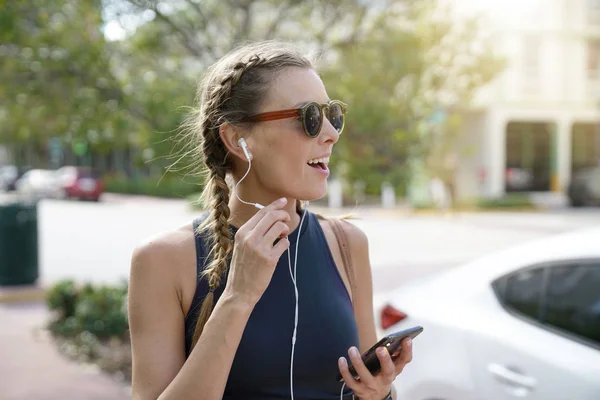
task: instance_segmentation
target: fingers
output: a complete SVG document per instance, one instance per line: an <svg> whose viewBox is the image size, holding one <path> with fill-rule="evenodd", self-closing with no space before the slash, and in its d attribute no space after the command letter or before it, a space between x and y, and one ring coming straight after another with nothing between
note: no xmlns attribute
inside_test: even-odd
<svg viewBox="0 0 600 400"><path fill-rule="evenodd" d="M391 357L387 348L383 347L379 347L376 351L377 356L379 360L381 367L380 377L383 379L386 384L391 384L395 378L396 375L394 362Z"/></svg>
<svg viewBox="0 0 600 400"><path fill-rule="evenodd" d="M358 389L361 383L355 379L353 375L350 373L347 360L343 357L340 357L338 361L338 368L346 386L355 391Z"/></svg>
<svg viewBox="0 0 600 400"><path fill-rule="evenodd" d="M256 236L257 240L262 241L268 238L266 236L269 231L277 222L281 222L283 225L290 220L290 216L286 211L282 210L270 210L265 214L252 231L251 235ZM277 231L274 237L268 242L271 246L275 239L281 235L282 231ZM286 227L287 230L287 224Z"/></svg>
<svg viewBox="0 0 600 400"><path fill-rule="evenodd" d="M270 212L276 210L280 209L287 204L287 198L283 198L275 201L271 203L264 208L260 210L241 227L240 230L245 230L249 231L253 230L264 217L266 215ZM263 231L266 232L266 229Z"/></svg>
<svg viewBox="0 0 600 400"><path fill-rule="evenodd" d="M264 241L267 245L272 246L276 239L280 238L284 238L288 236L289 230L289 226L285 223L280 220L276 220L264 235Z"/></svg>
<svg viewBox="0 0 600 400"><path fill-rule="evenodd" d="M289 240L287 238L283 238L275 245L271 251L271 254L274 259L279 260L284 251L288 249L290 244Z"/></svg>
<svg viewBox="0 0 600 400"><path fill-rule="evenodd" d="M399 356L394 360L395 370L395 374L397 375L402 372L405 366L412 361L413 354L412 351L412 340L409 338L407 338L402 341L402 347Z"/></svg>
<svg viewBox="0 0 600 400"><path fill-rule="evenodd" d="M353 346L349 350L348 352L351 363L360 379L360 381L369 386L371 386L374 378L371 373L365 365L363 361L360 353L357 348Z"/></svg>

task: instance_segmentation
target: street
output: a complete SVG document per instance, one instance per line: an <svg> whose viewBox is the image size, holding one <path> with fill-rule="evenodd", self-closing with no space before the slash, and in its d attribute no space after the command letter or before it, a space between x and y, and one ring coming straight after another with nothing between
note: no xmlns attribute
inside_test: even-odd
<svg viewBox="0 0 600 400"><path fill-rule="evenodd" d="M369 239L373 275L376 310L384 303L388 293L402 283L420 276L449 268L489 252L530 240L571 230L600 224L600 210L568 210L543 213L493 213L449 215L445 216L430 214L411 215L404 212L366 209L357 211L360 219L352 221L365 231ZM68 277L78 281L115 282L127 278L132 249L143 240L160 232L190 223L196 214L190 210L185 202L179 201L107 195L102 203L47 201L40 202L39 212L41 280L46 285ZM49 316L44 304L0 305L0 315L7 328L0 330L0 351L12 362L0 363L0 383L7 399L40 398L51 400L66 398L121 400L130 397L129 389L98 372L94 367L81 367L59 355L51 339L42 330ZM28 385L30 376L45 376L44 385ZM339 215L347 212L336 212L311 206L312 211L327 215Z"/></svg>
<svg viewBox="0 0 600 400"><path fill-rule="evenodd" d="M492 251L504 248L530 240L571 230L600 224L600 209L587 209L531 213L515 212L477 213L441 216L433 214L414 215L398 212L358 211L359 219L352 221L366 232L369 240L375 294L378 298L401 283L418 276L451 267ZM191 211L184 201L126 197L107 195L102 203L50 201L40 202L39 214L41 277L46 284L65 278L73 278L79 281L112 282L127 278L132 249L143 240L160 232L190 223L197 213ZM327 215L338 215L327 210L310 207L311 211L317 211Z"/></svg>

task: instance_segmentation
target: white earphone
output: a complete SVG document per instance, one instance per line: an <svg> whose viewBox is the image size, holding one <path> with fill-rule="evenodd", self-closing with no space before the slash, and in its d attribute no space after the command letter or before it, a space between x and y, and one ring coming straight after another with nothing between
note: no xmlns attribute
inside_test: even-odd
<svg viewBox="0 0 600 400"><path fill-rule="evenodd" d="M291 257L289 247L287 251L288 255L289 269L290 275L294 286L295 300L295 305L294 328L291 343L292 341L290 365L290 388L291 400L294 400L293 379L294 356L297 334L297 330L299 314L298 307L298 290L296 282L296 270L298 254L298 247L302 225L306 215L308 207L308 203L302 216L298 229L298 232L296 240L296 249L293 270L292 268ZM247 172L237 184L235 190L238 200L246 204L252 205L260 210L265 207L257 203L250 203L245 201L240 198L237 192L237 187L249 173L251 166L252 155L244 138L239 138L238 143L244 152L249 164Z"/></svg>
<svg viewBox="0 0 600 400"><path fill-rule="evenodd" d="M237 184L235 192L237 197L239 201L246 204L251 205L259 209L265 208L264 206L258 203L250 203L245 201L240 198L238 194L237 187L246 177L250 171L251 167L251 161L253 157L244 138L240 138L238 141L238 144L242 149L247 159L249 164L248 169L246 173L240 180Z"/></svg>
<svg viewBox="0 0 600 400"><path fill-rule="evenodd" d="M241 147L248 161L250 162L252 158L252 155L248 149L248 146L244 138L243 137L238 140L238 141L239 146Z"/></svg>

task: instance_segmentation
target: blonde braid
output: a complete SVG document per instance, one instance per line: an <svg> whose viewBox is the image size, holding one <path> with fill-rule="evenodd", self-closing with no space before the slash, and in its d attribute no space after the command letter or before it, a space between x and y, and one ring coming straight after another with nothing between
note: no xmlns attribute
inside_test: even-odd
<svg viewBox="0 0 600 400"><path fill-rule="evenodd" d="M229 189L223 176L215 169L211 169L211 177L209 178L207 186L213 194L213 199L211 203L212 212L210 217L208 226L212 234L208 241L212 244L210 254L212 255L210 265L203 271L202 276L208 279L209 287L209 291L202 303L192 339L192 348L194 347L201 335L204 327L209 318L214 306L214 292L219 286L221 278L225 272L227 267L227 257L232 247L232 242L229 229L229 222L230 210L228 205L229 195Z"/></svg>
<svg viewBox="0 0 600 400"><path fill-rule="evenodd" d="M211 233L209 239L210 251L209 255L210 263L201 274L208 279L209 292L203 300L192 341L192 348L194 347L201 335L204 327L209 318L214 306L214 291L219 287L221 278L227 269L227 258L233 247L229 229L230 210L228 204L230 191L225 179L227 170L230 166L225 163L227 151L220 139L218 129L211 124L211 120L216 121L220 126L217 111L230 98L233 87L247 70L265 63L263 59L255 55L251 57L248 63L239 62L234 65L232 71L223 78L219 90L212 93L212 100L208 101L205 114L202 151L209 174L207 184L203 192L203 196L210 205L211 214L202 228L207 228Z"/></svg>
<svg viewBox="0 0 600 400"><path fill-rule="evenodd" d="M208 257L209 261L200 278L208 280L209 292L203 300L192 340L191 351L198 341L214 307L214 292L219 286L227 268L228 259L233 247L229 226L230 210L228 206L230 191L225 179L228 172L232 172L233 164L228 157L228 151L221 139L219 133L220 126L225 123L242 126L243 119L257 112L262 102L266 98L275 75L287 67L312 68L312 63L292 46L280 42L268 41L244 46L226 56L207 70L199 88L197 100L200 104L200 109L194 112L193 117L186 126L189 133L197 137L196 146L204 162L205 180L206 184L200 199L211 211L210 215L200 226L197 233L205 232L210 250ZM297 207L301 210L301 205L298 201Z"/></svg>

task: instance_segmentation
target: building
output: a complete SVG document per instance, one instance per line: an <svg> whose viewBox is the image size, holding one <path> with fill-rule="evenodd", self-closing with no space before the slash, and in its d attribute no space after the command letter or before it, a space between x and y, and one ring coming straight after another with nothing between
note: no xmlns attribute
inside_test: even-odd
<svg viewBox="0 0 600 400"><path fill-rule="evenodd" d="M584 167L600 161L600 0L450 0L463 12L481 11L489 22L485 24L492 32L494 44L508 62L506 70L489 85L481 90L463 121L467 142L478 150L461 158L461 164L456 177L456 192L458 198L495 198L514 191L556 194L565 193L572 174Z"/></svg>

